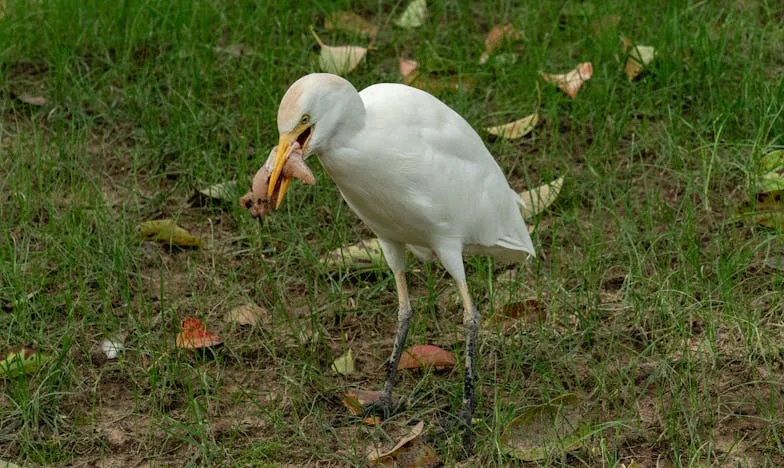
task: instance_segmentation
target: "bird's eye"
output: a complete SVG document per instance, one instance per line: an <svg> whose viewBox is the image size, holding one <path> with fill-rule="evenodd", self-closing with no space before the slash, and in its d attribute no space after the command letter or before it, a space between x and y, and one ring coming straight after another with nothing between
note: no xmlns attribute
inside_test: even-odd
<svg viewBox="0 0 784 468"><path fill-rule="evenodd" d="M309 123L310 119L310 115L309 114L305 114L301 117L300 122L301 124L305 124Z"/></svg>

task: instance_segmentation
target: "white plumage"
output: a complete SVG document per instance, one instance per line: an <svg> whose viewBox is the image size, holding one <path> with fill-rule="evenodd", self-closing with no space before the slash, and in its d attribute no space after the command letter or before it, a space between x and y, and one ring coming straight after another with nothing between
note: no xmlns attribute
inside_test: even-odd
<svg viewBox="0 0 784 468"><path fill-rule="evenodd" d="M376 84L358 92L347 80L331 74L310 74L294 83L282 99L278 114L278 126L281 137L274 171L269 184L269 195L273 195L289 147L296 140L302 145L305 157L315 153L350 207L377 235L395 277L400 302L398 331L387 369L387 378L381 400L374 407L388 413L392 404L391 395L397 365L412 315L405 279L405 244L419 256L436 256L457 283L463 300L466 331L466 382L462 419L469 427L474 404L473 393L478 316L467 290L462 255L474 253L490 255L501 261L522 261L535 251L520 211L521 199L511 188L501 170L475 131L459 114L426 92L400 84ZM282 198L289 183L285 183L278 199Z"/></svg>

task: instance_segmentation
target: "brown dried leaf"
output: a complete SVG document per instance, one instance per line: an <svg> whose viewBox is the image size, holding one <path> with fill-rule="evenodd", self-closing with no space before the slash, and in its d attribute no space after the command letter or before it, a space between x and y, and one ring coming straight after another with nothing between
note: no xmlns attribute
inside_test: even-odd
<svg viewBox="0 0 784 468"><path fill-rule="evenodd" d="M520 138L530 133L539 121L538 113L535 113L521 119L503 125L485 128L487 132L493 135L512 140Z"/></svg>
<svg viewBox="0 0 784 468"><path fill-rule="evenodd" d="M365 406L380 399L381 391L372 391L357 389L350 389L341 399L342 403L344 404L351 414L356 416L361 414L363 411Z"/></svg>
<svg viewBox="0 0 784 468"><path fill-rule="evenodd" d="M521 34L510 24L496 25L488 35L485 41L486 48L480 59L479 63L484 64L488 61L493 52L499 48L505 40L516 41L522 38Z"/></svg>
<svg viewBox="0 0 784 468"><path fill-rule="evenodd" d="M454 367L456 360L453 354L443 349L433 345L414 345L405 350L402 355L397 367L398 370L405 369L417 369L431 366L438 370L447 369Z"/></svg>
<svg viewBox="0 0 784 468"><path fill-rule="evenodd" d="M372 39L377 35L378 28L357 14L349 11L339 11L331 14L325 19L324 27L329 31L341 31L366 37Z"/></svg>
<svg viewBox="0 0 784 468"><path fill-rule="evenodd" d="M26 93L24 93L18 97L19 100L27 104L35 106L43 106L47 104L48 100L41 96L36 96Z"/></svg>
<svg viewBox="0 0 784 468"><path fill-rule="evenodd" d="M368 454L367 457L368 462L372 464L386 464L388 460L394 462L398 451L407 444L419 438L423 432L424 428L424 422L422 420L413 427L410 430L393 448L387 451L383 451L379 449L371 449Z"/></svg>
<svg viewBox="0 0 784 468"><path fill-rule="evenodd" d="M268 323L272 320L268 310L254 303L248 303L236 307L230 310L225 318L228 322L243 326L251 326Z"/></svg>
<svg viewBox="0 0 784 468"><path fill-rule="evenodd" d="M572 98L575 98L583 83L591 78L593 69L591 62L585 62L580 64L574 69L566 74L550 74L539 71L544 80L557 86L568 95Z"/></svg>

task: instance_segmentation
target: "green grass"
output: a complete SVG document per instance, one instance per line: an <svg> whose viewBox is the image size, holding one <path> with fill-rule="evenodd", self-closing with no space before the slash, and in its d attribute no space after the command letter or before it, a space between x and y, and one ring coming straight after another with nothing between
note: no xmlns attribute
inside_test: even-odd
<svg viewBox="0 0 784 468"><path fill-rule="evenodd" d="M0 27L0 300L0 351L21 344L34 345L54 358L35 375L0 382L0 459L39 464L138 464L362 464L367 446L390 443L408 422L424 419L434 435L442 415L460 408L461 373L402 375L395 390L408 407L379 430L347 420L339 398L345 387L380 388L394 330L397 303L390 273L328 276L317 257L335 248L371 235L341 200L337 190L314 160L315 187L294 186L281 209L259 224L235 205L190 206L193 189L236 178L242 191L277 138L275 117L279 100L291 82L316 68L310 24L331 44L364 44L363 39L321 29L324 15L342 9L355 10L381 27L374 49L349 79L359 88L380 81L398 81L397 56L411 56L430 72L470 77L477 83L469 91L439 95L478 130L539 111L543 121L530 138L487 143L516 188L532 187L564 174L567 182L557 203L535 221L538 256L514 277L514 295L538 300L548 313L542 325L524 324L513 333L486 331L481 340L476 464L510 464L498 447L503 427L526 408L571 391L583 397L583 422L597 429L581 450L550 463L597 465L638 464L782 466L784 272L769 265L784 256L782 234L737 222L736 210L748 194L754 164L767 146L784 143L784 8L770 0L699 2L596 2L596 12L588 17L562 17L563 2L429 2L431 15L424 28L407 32L392 24L404 5L393 2L204 2L159 0L110 2L61 0L48 2L10 1ZM431 343L463 351L453 337L461 312L440 297L452 289L448 275L435 266L412 265L419 270L409 276L416 315L409 343ZM139 241L135 231L139 222L170 216L206 241L205 249L172 251ZM214 360L200 359L173 347L180 319L197 316L227 341ZM510 21L523 33L523 41L501 49L519 54L516 63L477 65L489 28ZM538 78L538 71L565 72L583 60L594 63L594 75L574 101ZM657 48L656 62L636 81L624 76L619 34ZM488 296L501 269L478 257L467 261L472 292L483 314L492 313ZM274 322L252 331L231 326L223 320L229 308L251 301L270 309ZM127 334L126 351L118 361L102 362L93 355L98 342L119 333ZM358 357L359 375L344 380L329 372L330 361L350 347ZM448 434L431 441L443 462L453 464L459 448ZM227 44L246 44L253 52L239 57L213 51L223 36ZM592 23L604 15L619 15L620 25L594 31ZM47 105L34 107L17 99L25 93L47 97ZM294 337L303 325L319 331L306 345Z"/></svg>

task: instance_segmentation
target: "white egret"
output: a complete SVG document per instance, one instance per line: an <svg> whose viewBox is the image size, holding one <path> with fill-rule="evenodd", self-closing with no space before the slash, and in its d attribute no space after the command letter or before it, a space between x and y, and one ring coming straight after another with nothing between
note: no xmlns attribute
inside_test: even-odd
<svg viewBox="0 0 784 468"><path fill-rule="evenodd" d="M471 299L465 278L463 254L486 254L504 262L520 262L536 254L520 210L522 201L509 185L502 171L476 132L458 113L428 93L405 85L387 83L373 85L359 92L347 80L335 75L319 73L302 77L289 88L279 106L277 121L280 137L266 196L280 204L291 180L282 172L293 143L298 142L305 158L315 153L350 207L377 234L385 257L394 275L399 302L397 331L391 354L386 364L386 377L380 400L371 408L387 417L391 408L397 366L403 349L412 315L405 274L407 245L419 258L437 258L456 282L461 297L466 338L464 392L460 419L468 429L464 441L469 447L472 443L470 426L475 405L474 390L479 314Z"/></svg>

